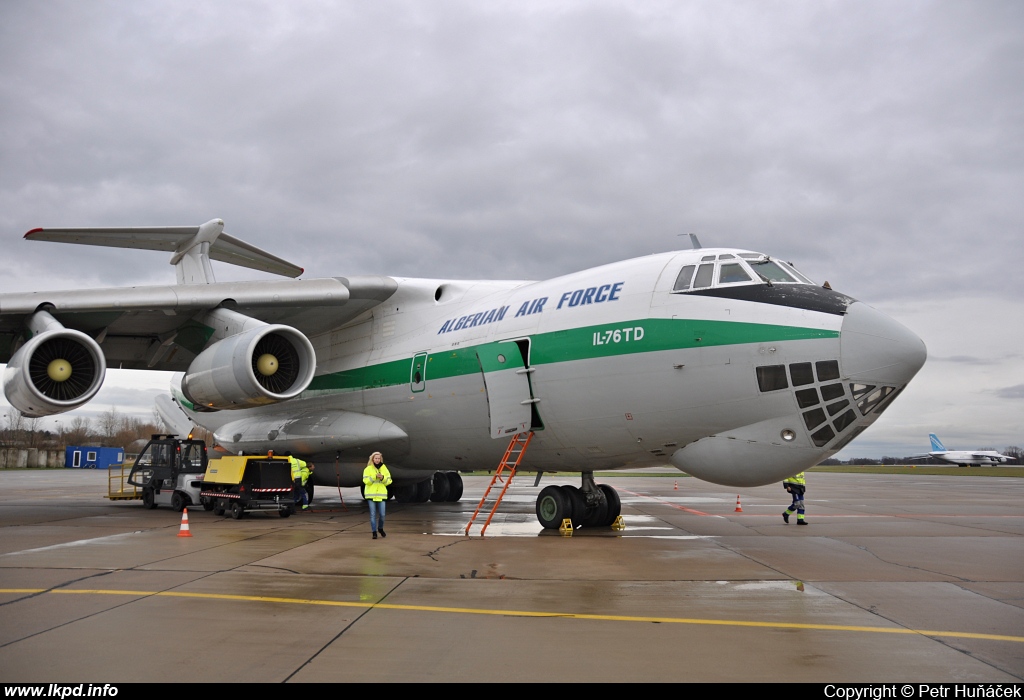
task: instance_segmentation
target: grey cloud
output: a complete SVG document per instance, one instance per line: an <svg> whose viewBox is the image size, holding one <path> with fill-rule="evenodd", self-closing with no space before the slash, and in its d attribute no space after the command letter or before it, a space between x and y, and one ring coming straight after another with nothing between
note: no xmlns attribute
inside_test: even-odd
<svg viewBox="0 0 1024 700"><path fill-rule="evenodd" d="M994 392L997 397L1007 399L1024 399L1024 384L1019 384L1017 385L1003 388Z"/></svg>

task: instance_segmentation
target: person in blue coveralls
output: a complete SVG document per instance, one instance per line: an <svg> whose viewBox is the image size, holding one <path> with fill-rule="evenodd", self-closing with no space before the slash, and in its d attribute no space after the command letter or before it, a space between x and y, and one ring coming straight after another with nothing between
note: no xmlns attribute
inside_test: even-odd
<svg viewBox="0 0 1024 700"><path fill-rule="evenodd" d="M790 493L792 497L792 502L788 509L782 514L784 520L788 525L790 514L797 513L797 525L808 525L805 516L804 495L806 491L806 487L805 474L802 472L784 480L783 484L786 491Z"/></svg>

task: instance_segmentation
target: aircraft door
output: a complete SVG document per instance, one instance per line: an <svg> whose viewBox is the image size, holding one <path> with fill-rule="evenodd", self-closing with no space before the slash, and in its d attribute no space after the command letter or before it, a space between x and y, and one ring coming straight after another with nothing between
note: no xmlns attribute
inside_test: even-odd
<svg viewBox="0 0 1024 700"><path fill-rule="evenodd" d="M410 373L410 388L413 393L423 392L425 388L426 374L427 353L418 353L413 357Z"/></svg>
<svg viewBox="0 0 1024 700"><path fill-rule="evenodd" d="M479 346L477 355L483 375L489 407L491 438L500 438L531 430L536 400L532 397L528 368L520 344L514 341L502 341Z"/></svg>

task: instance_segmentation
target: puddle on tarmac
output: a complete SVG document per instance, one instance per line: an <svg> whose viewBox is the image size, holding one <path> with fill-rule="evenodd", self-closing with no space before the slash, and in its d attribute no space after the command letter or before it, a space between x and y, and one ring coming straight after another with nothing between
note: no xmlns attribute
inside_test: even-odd
<svg viewBox="0 0 1024 700"><path fill-rule="evenodd" d="M652 516L637 514L624 517L626 529L618 531L607 528L577 528L573 534L577 536L653 537L665 539L709 539L708 537L670 534L679 532L678 528L664 525L660 519ZM527 515L498 515L487 527L484 537L518 537L561 536L557 529L547 530L540 525L533 514ZM438 523L439 527L432 532L426 532L422 534L446 537L464 537L465 522L454 523L450 521L445 523ZM472 526L471 537L479 537L483 522L479 518Z"/></svg>

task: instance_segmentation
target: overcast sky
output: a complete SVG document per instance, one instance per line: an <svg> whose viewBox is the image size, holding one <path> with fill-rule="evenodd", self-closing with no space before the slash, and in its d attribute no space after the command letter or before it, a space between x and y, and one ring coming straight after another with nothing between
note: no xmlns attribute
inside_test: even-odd
<svg viewBox="0 0 1024 700"><path fill-rule="evenodd" d="M197 224L221 216L228 232L306 267L305 278L368 273L421 277L541 279L620 259L683 247L679 233L697 232L705 246L740 246L792 260L805 274L894 316L926 340L930 360L893 406L838 457L904 455L928 450L927 433L936 432L952 450L1024 445L1024 76L1024 4L1018 1L646 2L386 2L76 2L0 2L0 292L173 282L167 254L23 242L22 235L33 227ZM110 409L149 416L154 395L166 390L169 375L111 371L96 401L61 420ZM255 275L214 263L220 281Z"/></svg>

